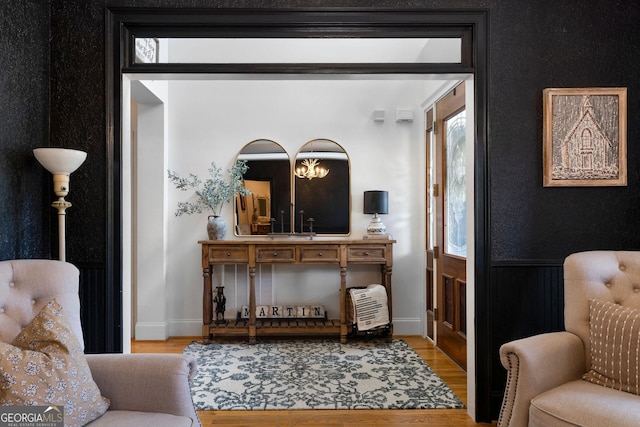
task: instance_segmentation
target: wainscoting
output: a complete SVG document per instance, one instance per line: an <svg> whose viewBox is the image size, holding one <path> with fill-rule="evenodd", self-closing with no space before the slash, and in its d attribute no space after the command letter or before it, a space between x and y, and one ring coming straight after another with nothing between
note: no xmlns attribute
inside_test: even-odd
<svg viewBox="0 0 640 427"><path fill-rule="evenodd" d="M528 265L504 263L495 263L490 270L487 304L487 320L488 330L485 336L489 341L485 347L488 354L477 354L478 363L486 367L489 373L491 413L494 419L497 417L502 400L507 373L500 363L498 351L501 345L506 342L539 333L564 330L564 319L563 268L561 263L548 263L549 264L532 263ZM483 335L478 333L479 341Z"/></svg>
<svg viewBox="0 0 640 427"><path fill-rule="evenodd" d="M122 311L121 291L113 289L113 284L108 284L105 266L100 265L82 264L76 264L80 271L80 286L79 293L81 309L80 313L84 337L86 353L118 353L122 351Z"/></svg>

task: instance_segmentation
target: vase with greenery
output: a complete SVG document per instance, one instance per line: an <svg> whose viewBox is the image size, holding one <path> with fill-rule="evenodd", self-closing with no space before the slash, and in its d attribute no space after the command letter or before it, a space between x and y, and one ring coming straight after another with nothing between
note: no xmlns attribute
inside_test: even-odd
<svg viewBox="0 0 640 427"><path fill-rule="evenodd" d="M185 177L181 176L174 171L168 170L169 180L181 191L194 190L194 201L178 202L175 214L177 216L209 212L207 228L210 240L223 240L226 234L226 225L220 216L223 205L232 200L236 194L243 196L252 193L244 187L243 177L248 169L246 160L240 160L227 170L227 177L223 176L222 168L217 166L213 160L209 172L209 177L203 181L196 175L191 173Z"/></svg>

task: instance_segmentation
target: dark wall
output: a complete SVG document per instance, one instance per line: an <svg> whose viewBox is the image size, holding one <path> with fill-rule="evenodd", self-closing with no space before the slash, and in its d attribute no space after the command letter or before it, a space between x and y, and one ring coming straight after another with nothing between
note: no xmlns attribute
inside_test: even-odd
<svg viewBox="0 0 640 427"><path fill-rule="evenodd" d="M632 0L611 2L597 0L588 2L572 1L495 2L490 10L491 32L490 41L488 170L489 174L489 242L490 260L486 308L480 317L486 333L485 356L479 355L480 374L484 396L494 418L502 398L503 386L506 376L497 356L498 347L506 341L543 332L563 329L563 298L562 261L571 252L596 249L640 249L640 183L638 165L640 161L640 127L637 122L640 100L636 95L640 89L637 60L640 54L636 21L640 18L640 7ZM624 187L542 187L542 121L543 113L542 90L551 87L628 87L628 185Z"/></svg>
<svg viewBox="0 0 640 427"><path fill-rule="evenodd" d="M640 146L637 142L640 130L636 122L640 101L636 95L640 86L637 76L640 45L637 41L638 29L633 23L640 15L640 9L636 1L567 1L499 2L499 6L491 9L489 120L489 173L491 185L491 259L496 262L514 260L561 261L568 253L584 249L640 248L640 222L635 220L640 212L639 174ZM601 87L628 87L628 187L542 188L542 89L552 87Z"/></svg>
<svg viewBox="0 0 640 427"><path fill-rule="evenodd" d="M0 206L3 212L0 221L0 259L50 257L50 212L47 208L53 200L51 175L37 163L31 151L35 147L48 146L49 39L49 7L44 1L0 2Z"/></svg>
<svg viewBox="0 0 640 427"><path fill-rule="evenodd" d="M635 0L450 1L291 1L51 0L47 6L31 0L0 4L0 150L0 195L4 207L0 223L0 258L55 256L54 211L48 206L52 198L50 176L31 158L31 148L40 145L64 146L88 151L88 161L72 176L69 213L68 260L81 267L83 320L92 344L88 348L95 351L117 351L119 332L118 289L109 288L106 257L116 256L107 245L109 226L107 191L116 170L108 164L105 122L105 76L104 25L105 6L191 7L334 6L425 8L486 8L489 17L488 124L487 156L488 190L486 282L478 287L483 294L477 309L477 403L480 420L495 418L505 379L496 354L500 344L510 339L562 327L562 260L570 252L592 249L640 249L640 200L638 164L640 160L638 113L640 105L638 78L640 45L637 41L640 12ZM623 86L628 88L628 187L542 188L542 89L549 87L600 87Z"/></svg>

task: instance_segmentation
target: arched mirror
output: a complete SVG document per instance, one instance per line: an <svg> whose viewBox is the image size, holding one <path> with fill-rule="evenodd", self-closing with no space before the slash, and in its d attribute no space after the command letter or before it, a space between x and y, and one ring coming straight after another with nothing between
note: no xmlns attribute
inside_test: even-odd
<svg viewBox="0 0 640 427"><path fill-rule="evenodd" d="M235 211L235 234L239 236L254 235L265 235L275 232L291 233L290 209L291 201L291 164L287 152L276 142L266 139L259 139L246 144L238 154L237 160L246 160L249 168L244 176L246 188L253 194L245 196L236 196Z"/></svg>
<svg viewBox="0 0 640 427"><path fill-rule="evenodd" d="M338 143L327 139L315 139L304 144L296 155L294 170L294 232L312 232L319 234L346 235L350 233L350 167L348 155Z"/></svg>

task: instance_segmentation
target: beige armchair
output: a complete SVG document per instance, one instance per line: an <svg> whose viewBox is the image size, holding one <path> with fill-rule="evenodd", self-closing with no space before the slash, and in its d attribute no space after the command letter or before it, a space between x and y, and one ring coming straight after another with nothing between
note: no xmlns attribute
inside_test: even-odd
<svg viewBox="0 0 640 427"><path fill-rule="evenodd" d="M191 397L189 382L196 370L195 359L176 354L90 354L85 356L91 375L101 395L110 401L108 411L87 425L93 426L124 427L152 426L157 427L199 427L200 425ZM80 304L78 295L79 271L73 264L49 260L13 260L0 262L0 343L12 343L24 328L55 298L62 308L72 331L83 349L83 338L79 315Z"/></svg>
<svg viewBox="0 0 640 427"><path fill-rule="evenodd" d="M638 311L626 308L640 309L640 252L622 251L590 251L570 255L564 262L565 331L538 335L504 344L500 349L501 364L508 370L506 387L498 423L499 427L552 426L583 426L604 427L640 426L640 398L637 387L629 391L622 391L627 386L605 381L600 373L604 364L616 365L607 376L630 375L638 382L638 361L633 354L632 347L637 349L639 340ZM592 359L592 349L597 356ZM586 373L590 381L583 379ZM602 356L608 352L613 356Z"/></svg>

